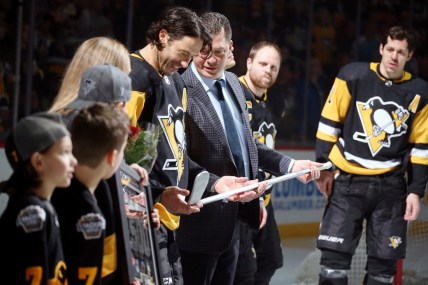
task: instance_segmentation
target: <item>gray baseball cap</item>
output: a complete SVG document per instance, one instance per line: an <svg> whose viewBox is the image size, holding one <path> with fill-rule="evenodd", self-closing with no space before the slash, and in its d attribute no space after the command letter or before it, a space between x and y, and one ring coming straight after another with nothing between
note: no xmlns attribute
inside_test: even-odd
<svg viewBox="0 0 428 285"><path fill-rule="evenodd" d="M14 170L18 164L29 159L34 152L41 152L46 150L60 139L70 134L62 122L61 116L55 113L41 112L26 117L22 119L17 123L16 127L9 136L6 141L5 148L6 155L9 162Z"/></svg>
<svg viewBox="0 0 428 285"><path fill-rule="evenodd" d="M117 103L126 102L130 99L131 93L131 80L128 75L116 67L110 64L100 64L86 70L83 74L81 79L81 83L77 98L69 104L66 108L79 110L91 105L96 102Z"/></svg>

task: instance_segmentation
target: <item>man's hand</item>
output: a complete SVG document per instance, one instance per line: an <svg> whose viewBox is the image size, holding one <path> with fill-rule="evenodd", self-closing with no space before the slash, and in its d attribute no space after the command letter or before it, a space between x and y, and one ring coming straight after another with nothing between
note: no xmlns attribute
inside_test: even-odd
<svg viewBox="0 0 428 285"><path fill-rule="evenodd" d="M407 221L411 221L416 220L419 214L420 210L420 199L418 195L413 193L411 193L407 196L406 203L406 208L404 218Z"/></svg>
<svg viewBox="0 0 428 285"><path fill-rule="evenodd" d="M130 165L131 168L135 170L140 177L140 182L139 180L140 185L144 186L148 185L149 182L148 173L146 169L135 163L134 163Z"/></svg>
<svg viewBox="0 0 428 285"><path fill-rule="evenodd" d="M188 215L193 213L200 212L200 209L203 205L200 203L195 204L190 206L184 199L180 198L180 195L184 196L188 196L190 194L190 190L182 189L176 186L172 186L165 188L161 195L160 203L165 206L168 211L174 214L183 214Z"/></svg>
<svg viewBox="0 0 428 285"><path fill-rule="evenodd" d="M298 178L301 182L306 183L307 183L312 180L317 179L320 177L320 172L319 167L323 166L323 164L321 163L315 162L308 160L296 160L292 168L292 172L297 172L301 170L308 169L312 170L310 171L312 172L299 176Z"/></svg>
<svg viewBox="0 0 428 285"><path fill-rule="evenodd" d="M223 176L218 181L215 185L215 191L218 193L222 193L226 192L249 185L253 184L258 183L258 180L250 180L245 177ZM263 182L258 185L258 187L252 190L249 190L245 192L236 194L229 197L228 200L235 202L248 202L258 197L263 194L267 187L267 182Z"/></svg>
<svg viewBox="0 0 428 285"><path fill-rule="evenodd" d="M334 172L332 172L328 170L324 171L321 171L320 176L318 180L316 180L316 184L319 190L325 197L329 197L331 195L333 182L334 180Z"/></svg>

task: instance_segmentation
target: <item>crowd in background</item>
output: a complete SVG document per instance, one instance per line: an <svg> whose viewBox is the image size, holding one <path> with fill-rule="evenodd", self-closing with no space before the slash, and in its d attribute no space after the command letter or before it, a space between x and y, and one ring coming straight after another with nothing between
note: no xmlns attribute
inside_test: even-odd
<svg viewBox="0 0 428 285"><path fill-rule="evenodd" d="M236 66L231 70L238 74L244 74L246 69L246 58L251 45L260 40L274 41L281 47L284 59L277 82L270 91L270 97L276 101L283 123L279 124L277 146L313 146L322 106L339 68L350 61L378 61L380 37L386 28L398 22L407 24L417 32L418 46L416 57L409 65L412 72L424 79L428 79L428 53L426 49L428 38L426 27L428 20L428 0L413 1L381 0L374 1L364 0L357 1L335 0L268 0L234 0L204 1L164 0L160 1L134 0L109 1L99 0L84 1L80 0L36 0L33 73L30 112L47 110L58 91L60 79L68 62L81 42L93 36L109 36L127 44L130 52L146 44L145 35L148 25L161 14L164 9L177 5L184 5L200 13L209 10L222 12L231 20ZM0 142L2 142L12 125L12 104L16 79L15 68L18 1L2 0L0 4ZM24 115L23 93L26 85L26 56L28 52L30 1L23 1L22 58L20 74L19 118ZM129 16L127 3L133 3L131 38L127 37Z"/></svg>

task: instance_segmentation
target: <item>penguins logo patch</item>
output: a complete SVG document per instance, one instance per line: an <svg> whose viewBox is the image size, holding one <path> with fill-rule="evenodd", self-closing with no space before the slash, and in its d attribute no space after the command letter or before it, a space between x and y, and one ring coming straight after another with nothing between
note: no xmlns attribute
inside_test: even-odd
<svg viewBox="0 0 428 285"><path fill-rule="evenodd" d="M83 86L83 93L84 93L86 97L90 91L91 92L94 89L96 88L96 83L97 85L96 81L90 79L86 79L85 81L84 79Z"/></svg>
<svg viewBox="0 0 428 285"><path fill-rule="evenodd" d="M173 153L174 157L166 160L162 170L178 170L178 183L183 173L184 165L184 155L186 148L186 139L184 129L184 116L185 112L182 107L177 107L175 110L172 105L168 105L168 114L165 116L158 116L158 119L165 135L172 153Z"/></svg>
<svg viewBox="0 0 428 285"><path fill-rule="evenodd" d="M274 148L274 143L275 137L277 132L274 124L272 123L268 124L265 122L263 122L257 131L253 132L253 136L263 144L272 149Z"/></svg>
<svg viewBox="0 0 428 285"><path fill-rule="evenodd" d="M389 245L389 246L394 248L395 250L402 242L402 241L401 237L397 236L391 236L393 237L389 237L390 244Z"/></svg>
<svg viewBox="0 0 428 285"><path fill-rule="evenodd" d="M354 140L367 143L372 154L374 156L384 147L390 148L391 144L391 138L400 136L406 133L408 127L406 122L409 117L409 110L404 109L404 107L400 106L394 102L385 102L379 97L375 97L365 102L356 102L358 112L363 128L364 132L355 132L353 136Z"/></svg>

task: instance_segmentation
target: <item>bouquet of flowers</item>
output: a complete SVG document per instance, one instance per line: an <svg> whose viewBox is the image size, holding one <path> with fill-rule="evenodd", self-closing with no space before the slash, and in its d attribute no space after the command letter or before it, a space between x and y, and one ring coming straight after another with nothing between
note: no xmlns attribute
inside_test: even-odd
<svg viewBox="0 0 428 285"><path fill-rule="evenodd" d="M127 164L131 164L136 163L147 170L149 174L155 162L157 157L157 146L159 138L161 131L161 127L151 123L143 123L143 125L139 127L135 127L131 126L131 134L127 145L125 149L125 159Z"/></svg>

